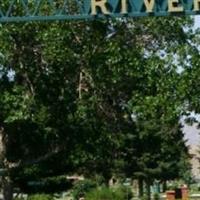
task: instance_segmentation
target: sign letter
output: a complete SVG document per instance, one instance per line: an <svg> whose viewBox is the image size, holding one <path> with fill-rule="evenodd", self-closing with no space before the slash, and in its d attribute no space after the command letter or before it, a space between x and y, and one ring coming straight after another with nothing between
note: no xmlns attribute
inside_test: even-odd
<svg viewBox="0 0 200 200"><path fill-rule="evenodd" d="M155 0L144 0L144 3L146 7L146 11L150 13L153 12L153 9L155 5Z"/></svg>
<svg viewBox="0 0 200 200"><path fill-rule="evenodd" d="M91 0L91 7L92 11L91 14L93 15L97 15L97 8L98 6L101 10L103 14L110 14L107 8L106 7L107 0Z"/></svg>
<svg viewBox="0 0 200 200"><path fill-rule="evenodd" d="M121 0L121 14L127 14L128 12L127 4L127 0Z"/></svg>
<svg viewBox="0 0 200 200"><path fill-rule="evenodd" d="M184 11L183 6L179 6L179 0L168 0L168 8L169 12L183 12Z"/></svg>
<svg viewBox="0 0 200 200"><path fill-rule="evenodd" d="M200 0L194 0L194 11L200 11Z"/></svg>

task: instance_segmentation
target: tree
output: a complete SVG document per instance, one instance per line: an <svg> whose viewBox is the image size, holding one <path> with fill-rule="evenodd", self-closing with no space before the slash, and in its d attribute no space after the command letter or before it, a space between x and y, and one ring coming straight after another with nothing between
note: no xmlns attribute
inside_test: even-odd
<svg viewBox="0 0 200 200"><path fill-rule="evenodd" d="M172 55L176 54L177 58L181 57L184 45L193 46L187 42L193 36L184 30L185 26L190 27L192 23L189 18L164 18L133 20L114 20L86 22L75 22L35 23L4 25L0 32L2 77L0 79L2 83L0 98L0 122L2 138L4 138L5 153L2 162L9 172L9 177L15 184L19 184L20 180L36 179L43 177L68 173L82 173L87 175L102 174L107 181L115 173L125 173L123 169L128 169L128 174L139 178L143 177L148 183L156 178L166 179L166 168L169 172L167 177L173 178L182 158L181 155L187 155L179 123L180 116L185 110L185 97L181 92L182 74L178 72L180 62L174 62ZM7 76L10 71L14 72L14 76ZM13 152L12 148L16 148L18 152ZM174 148L168 149L167 144ZM182 68L188 63L183 63ZM169 171L173 165L173 171Z"/></svg>

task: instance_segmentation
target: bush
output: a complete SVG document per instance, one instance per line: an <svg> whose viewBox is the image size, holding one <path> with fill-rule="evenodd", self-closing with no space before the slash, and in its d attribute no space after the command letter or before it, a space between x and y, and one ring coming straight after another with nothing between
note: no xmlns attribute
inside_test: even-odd
<svg viewBox="0 0 200 200"><path fill-rule="evenodd" d="M97 187L97 185L94 181L88 180L85 180L77 182L73 188L73 190L72 194L75 200L77 200L81 197L84 197L86 193L90 192L92 190Z"/></svg>
<svg viewBox="0 0 200 200"><path fill-rule="evenodd" d="M121 190L121 191L125 196L126 198L124 199L129 200L133 198L133 194L132 190L130 186L121 186L117 189L120 190Z"/></svg>
<svg viewBox="0 0 200 200"><path fill-rule="evenodd" d="M126 193L125 193L120 189L115 188L117 189L112 189L105 187L101 187L103 188L97 188L86 194L85 199L88 200L123 200L127 199Z"/></svg>
<svg viewBox="0 0 200 200"><path fill-rule="evenodd" d="M154 193L154 198L152 199L157 200L161 199L160 198L160 197L159 193Z"/></svg>
<svg viewBox="0 0 200 200"><path fill-rule="evenodd" d="M140 200L148 200L148 197L145 195L141 197Z"/></svg>
<svg viewBox="0 0 200 200"><path fill-rule="evenodd" d="M25 200L27 198L21 197L17 197L13 198L13 200Z"/></svg>
<svg viewBox="0 0 200 200"><path fill-rule="evenodd" d="M28 196L27 200L54 200L53 196L45 194L34 194L36 195L32 195Z"/></svg>

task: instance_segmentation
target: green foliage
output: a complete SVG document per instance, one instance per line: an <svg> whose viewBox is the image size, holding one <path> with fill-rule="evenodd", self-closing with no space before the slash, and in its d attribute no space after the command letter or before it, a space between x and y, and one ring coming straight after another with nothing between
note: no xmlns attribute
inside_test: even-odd
<svg viewBox="0 0 200 200"><path fill-rule="evenodd" d="M132 199L134 195L132 190L131 186L120 186L116 188L117 191L121 191L125 196L126 198L124 199L131 200Z"/></svg>
<svg viewBox="0 0 200 200"><path fill-rule="evenodd" d="M16 197L12 200L25 200L25 198L23 197Z"/></svg>
<svg viewBox="0 0 200 200"><path fill-rule="evenodd" d="M27 200L54 200L53 196L45 194L34 194L36 195L32 195L28 196Z"/></svg>
<svg viewBox="0 0 200 200"><path fill-rule="evenodd" d="M194 44L197 38L191 29L193 23L190 18L171 17L161 18L157 17L134 20L112 20L69 23L65 22L43 23L32 23L3 25L0 31L0 130L4 130L5 146L5 159L10 165L12 180L17 185L32 178L36 180L51 176L78 173L90 177L98 175L103 177L106 183L114 174L129 177L141 178L146 181L174 179L182 176L183 172L189 169L187 160L188 156L180 121L183 114L192 109L198 110L199 100L199 54ZM83 193L92 186L80 186L76 195ZM8 76L11 69L15 74L12 81Z"/></svg>
<svg viewBox="0 0 200 200"><path fill-rule="evenodd" d="M87 179L88 180L79 181L74 185L72 194L75 200L79 200L80 197L84 197L86 193L87 193L93 189L97 187L97 185L94 181Z"/></svg>
<svg viewBox="0 0 200 200"><path fill-rule="evenodd" d="M153 199L155 200L159 200L160 198L160 194L158 193L154 193L153 195Z"/></svg>
<svg viewBox="0 0 200 200"><path fill-rule="evenodd" d="M149 199L147 195L145 194L144 196L139 199L141 200L148 200Z"/></svg>
<svg viewBox="0 0 200 200"><path fill-rule="evenodd" d="M99 187L101 188L97 188L86 194L85 199L88 200L125 200L125 199L129 200L131 198L128 198L126 192L118 188L114 189L109 188L105 187Z"/></svg>

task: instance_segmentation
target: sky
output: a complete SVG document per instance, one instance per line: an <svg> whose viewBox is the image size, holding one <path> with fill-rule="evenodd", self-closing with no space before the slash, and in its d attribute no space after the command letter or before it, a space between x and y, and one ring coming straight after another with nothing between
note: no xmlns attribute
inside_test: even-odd
<svg viewBox="0 0 200 200"><path fill-rule="evenodd" d="M200 27L200 15L196 16L195 17L195 28L196 28Z"/></svg>
<svg viewBox="0 0 200 200"><path fill-rule="evenodd" d="M187 142L188 145L200 145L200 129L197 129L197 124L195 124L192 126L184 125L183 132L185 133L185 137L188 141ZM200 28L200 15L194 17L195 21L195 23L194 28L197 29L195 28Z"/></svg>
<svg viewBox="0 0 200 200"><path fill-rule="evenodd" d="M187 141L187 144L190 145L200 145L200 134L199 136L200 130L196 128L197 126L197 124L195 124L192 126L184 125L183 132L185 133L185 137Z"/></svg>

